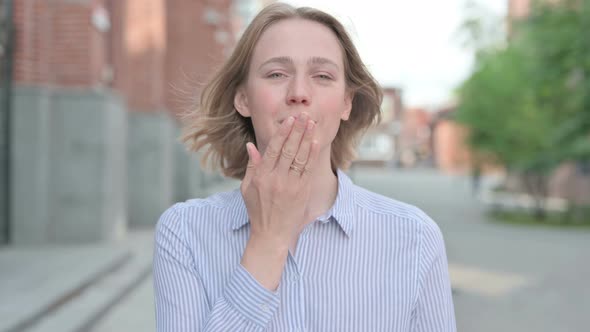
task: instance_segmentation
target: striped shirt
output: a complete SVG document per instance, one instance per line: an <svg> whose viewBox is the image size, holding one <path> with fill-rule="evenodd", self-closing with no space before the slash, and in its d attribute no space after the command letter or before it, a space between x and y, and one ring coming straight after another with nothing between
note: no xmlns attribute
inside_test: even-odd
<svg viewBox="0 0 590 332"><path fill-rule="evenodd" d="M177 204L165 211L158 222L155 235L154 280L157 330L170 332L199 331L402 331L456 331L456 327L444 241L440 230L433 220L418 208L374 193L357 186L342 171L338 170L338 193L332 208L322 217L307 225L300 235L295 256L289 253L278 289L273 293L258 283L240 263L250 232L246 207L239 189Z"/></svg>

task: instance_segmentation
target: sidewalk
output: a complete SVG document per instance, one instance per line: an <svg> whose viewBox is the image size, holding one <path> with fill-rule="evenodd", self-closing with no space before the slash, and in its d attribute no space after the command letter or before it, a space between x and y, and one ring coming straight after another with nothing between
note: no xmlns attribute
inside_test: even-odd
<svg viewBox="0 0 590 332"><path fill-rule="evenodd" d="M80 244L70 245L51 245L32 247L0 247L0 332L54 332L72 332L94 330L108 330L109 323L119 324L121 320L112 311L117 309L120 302L137 301L132 293L138 288L144 299L151 291L151 275L153 248L153 227L144 229L131 229L123 241L116 243ZM239 181L225 180L207 189L205 195L239 188ZM152 319L145 322L146 326L153 325L153 308L148 311Z"/></svg>
<svg viewBox="0 0 590 332"><path fill-rule="evenodd" d="M0 250L0 289L0 332L33 331L83 331L97 320L111 307L143 280L150 276L153 248L153 229L143 229L130 231L126 239L119 243L111 243L29 247L7 247Z"/></svg>

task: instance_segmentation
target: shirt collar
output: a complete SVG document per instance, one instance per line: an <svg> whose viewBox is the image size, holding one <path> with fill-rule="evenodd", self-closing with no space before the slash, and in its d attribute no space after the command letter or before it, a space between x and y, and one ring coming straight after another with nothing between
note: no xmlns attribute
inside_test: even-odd
<svg viewBox="0 0 590 332"><path fill-rule="evenodd" d="M337 168L338 190L335 202L325 215L319 218L321 223L326 223L333 220L339 225L349 238L354 225L354 185L351 179L341 170ZM235 189L233 202L229 203L234 211L230 214L234 216L230 222L232 230L237 230L249 223L246 206L239 189Z"/></svg>
<svg viewBox="0 0 590 332"><path fill-rule="evenodd" d="M337 171L338 183L338 190L335 202L326 215L328 217L320 221L325 224L333 219L342 229L349 238L354 225L354 208L355 204L354 199L354 185L351 180L342 170L338 169Z"/></svg>

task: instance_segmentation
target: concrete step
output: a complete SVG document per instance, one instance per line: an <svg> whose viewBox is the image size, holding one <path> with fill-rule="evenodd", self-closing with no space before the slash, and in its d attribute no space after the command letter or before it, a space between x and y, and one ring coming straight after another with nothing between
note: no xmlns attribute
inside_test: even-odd
<svg viewBox="0 0 590 332"><path fill-rule="evenodd" d="M112 243L82 244L3 248L0 252L0 326L0 332L42 331L53 332L84 331L151 274L151 266L153 250L153 228L131 230L124 241Z"/></svg>
<svg viewBox="0 0 590 332"><path fill-rule="evenodd" d="M25 332L47 332L51 331L68 332L87 331L103 317L109 310L115 306L148 277L151 273L151 257L145 257L148 255L140 255L134 254L132 258L124 265L104 276L85 289L80 294L61 306L50 315L46 316Z"/></svg>
<svg viewBox="0 0 590 332"><path fill-rule="evenodd" d="M52 246L48 247L24 248L8 248L0 251L0 281L0 331L7 332L23 331L71 299L76 297L88 287L106 275L126 264L131 259L131 251L118 248L106 248L98 246Z"/></svg>
<svg viewBox="0 0 590 332"><path fill-rule="evenodd" d="M153 279L153 275L148 278L136 289L111 311L98 323L88 332L128 332L132 331L151 332L156 332L155 307L154 302Z"/></svg>

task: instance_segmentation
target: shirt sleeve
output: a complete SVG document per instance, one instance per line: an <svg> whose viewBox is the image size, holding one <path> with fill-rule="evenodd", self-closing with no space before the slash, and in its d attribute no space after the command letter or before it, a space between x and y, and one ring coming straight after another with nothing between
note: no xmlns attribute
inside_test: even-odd
<svg viewBox="0 0 590 332"><path fill-rule="evenodd" d="M431 219L427 217L427 222L423 225L421 237L420 261L418 275L418 292L414 315L414 332L456 332L456 324L447 259L443 236L439 228Z"/></svg>
<svg viewBox="0 0 590 332"><path fill-rule="evenodd" d="M195 267L194 260L189 248L184 238L185 233L182 229L181 219L173 206L163 213L156 227L153 269L156 319L157 332L228 331L264 331L279 308L279 298L278 293L269 291L259 283L239 264L231 275L222 295L218 299L210 300L205 290L202 279Z"/></svg>

